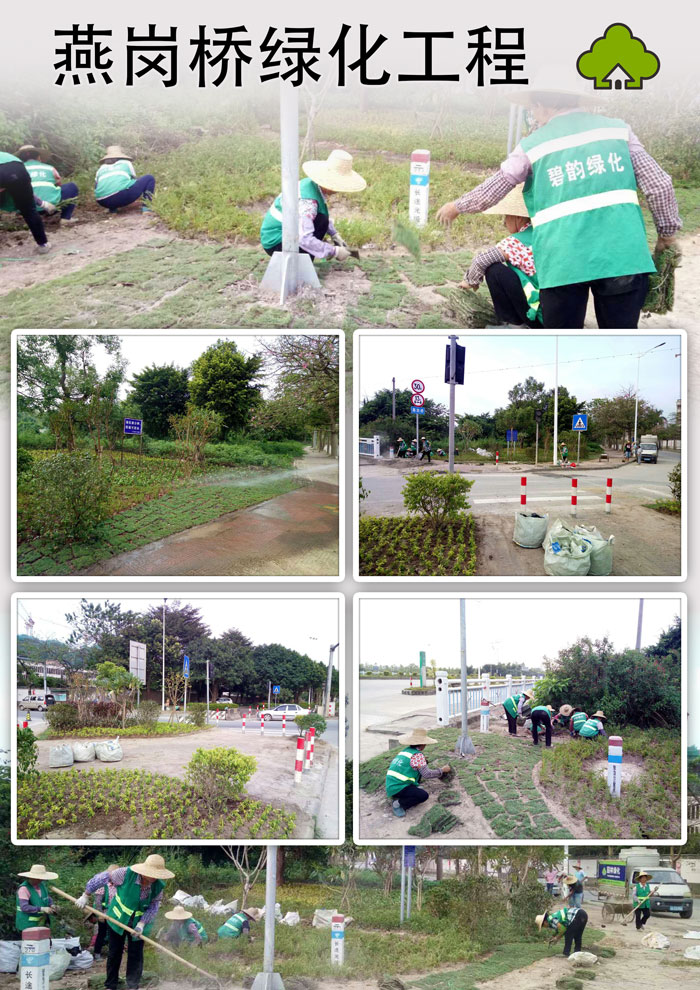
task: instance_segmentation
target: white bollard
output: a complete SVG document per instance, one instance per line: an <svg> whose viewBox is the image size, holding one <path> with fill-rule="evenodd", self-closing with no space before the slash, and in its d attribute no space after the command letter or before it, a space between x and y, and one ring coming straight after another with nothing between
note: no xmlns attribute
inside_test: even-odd
<svg viewBox="0 0 700 990"><path fill-rule="evenodd" d="M287 714L283 713L282 720L282 736L286 738L286 715Z"/></svg>
<svg viewBox="0 0 700 990"><path fill-rule="evenodd" d="M480 712L480 733L488 733L490 724L490 675L484 674L482 679L483 683L482 690L483 691Z"/></svg>
<svg viewBox="0 0 700 990"><path fill-rule="evenodd" d="M572 487L571 502L571 516L576 517L577 513L577 478L572 477L571 482Z"/></svg>
<svg viewBox="0 0 700 990"><path fill-rule="evenodd" d="M261 714L260 721L260 735L262 736L264 735L265 721L263 716Z"/></svg>
<svg viewBox="0 0 700 990"><path fill-rule="evenodd" d="M412 152L410 158L410 183L409 206L409 219L416 226L420 228L426 225L428 217L430 174L430 152L426 149L417 149Z"/></svg>
<svg viewBox="0 0 700 990"><path fill-rule="evenodd" d="M521 488L520 503L522 507L526 506L527 498L527 476L521 476Z"/></svg>
<svg viewBox="0 0 700 990"><path fill-rule="evenodd" d="M310 727L308 731L308 745L306 759L305 768L310 770L313 766L314 758L315 736L315 727Z"/></svg>
<svg viewBox="0 0 700 990"><path fill-rule="evenodd" d="M499 462L499 452L500 451L496 450L495 455L495 463L497 469Z"/></svg>
<svg viewBox="0 0 700 990"><path fill-rule="evenodd" d="M21 936L20 979L20 990L49 990L50 943L51 933L49 928L42 927L24 929Z"/></svg>
<svg viewBox="0 0 700 990"><path fill-rule="evenodd" d="M297 744L295 764L295 777L294 781L296 785L302 781L302 775L304 767L304 761L305 755L304 748L304 737L300 736L297 739Z"/></svg>
<svg viewBox="0 0 700 990"><path fill-rule="evenodd" d="M344 934L345 922L344 915L340 914L332 914L331 936L331 965L343 965L344 961Z"/></svg>
<svg viewBox="0 0 700 990"><path fill-rule="evenodd" d="M607 478L606 485L606 496L605 513L611 513L612 492L612 488L613 478Z"/></svg>
<svg viewBox="0 0 700 990"><path fill-rule="evenodd" d="M607 777L608 788L611 796L619 798L621 793L621 778L623 746L623 739L619 736L611 736L608 740L608 779Z"/></svg>
<svg viewBox="0 0 700 990"><path fill-rule="evenodd" d="M247 715L243 714L242 721L242 732L245 733L246 727L246 716Z"/></svg>

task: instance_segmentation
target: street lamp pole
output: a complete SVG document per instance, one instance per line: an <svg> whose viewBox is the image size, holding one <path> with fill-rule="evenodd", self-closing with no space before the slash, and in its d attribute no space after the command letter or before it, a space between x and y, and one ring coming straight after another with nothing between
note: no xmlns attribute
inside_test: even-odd
<svg viewBox="0 0 700 990"><path fill-rule="evenodd" d="M555 338L555 369L554 400L553 440L553 465L557 467L559 455L558 448L558 356L559 352L558 341L558 335Z"/></svg>
<svg viewBox="0 0 700 990"><path fill-rule="evenodd" d="M635 392L635 409L634 430L633 441L636 445L637 440L638 424L639 385L640 373L640 368L641 358L652 351L661 347L665 346L665 342L663 342L637 355L637 376Z"/></svg>
<svg viewBox="0 0 700 990"><path fill-rule="evenodd" d="M167 597L163 599L162 618L162 711L165 712L165 618Z"/></svg>
<svg viewBox="0 0 700 990"><path fill-rule="evenodd" d="M339 643L330 646L329 655L324 702L324 717L327 715L331 696L331 687L333 664L333 655L335 651L339 647Z"/></svg>

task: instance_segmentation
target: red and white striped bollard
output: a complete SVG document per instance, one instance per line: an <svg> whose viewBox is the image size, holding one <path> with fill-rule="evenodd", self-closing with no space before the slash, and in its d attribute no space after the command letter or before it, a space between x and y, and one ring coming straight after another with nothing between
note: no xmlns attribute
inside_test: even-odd
<svg viewBox="0 0 700 990"><path fill-rule="evenodd" d="M572 477L571 482L572 487L571 502L571 514L574 518L577 514L577 488L578 482L576 477Z"/></svg>
<svg viewBox="0 0 700 990"><path fill-rule="evenodd" d="M499 459L499 452L500 451L496 450L495 455L495 460L496 468L498 467Z"/></svg>
<svg viewBox="0 0 700 990"><path fill-rule="evenodd" d="M612 478L607 478L606 485L606 498L605 513L611 513L612 491L612 486L613 482Z"/></svg>
<svg viewBox="0 0 700 990"><path fill-rule="evenodd" d="M297 744L295 764L295 774L294 781L296 785L302 781L302 774L304 767L304 760L305 756L304 752L305 746L305 739L300 735L297 739Z"/></svg>
<svg viewBox="0 0 700 990"><path fill-rule="evenodd" d="M286 737L286 713L283 713L282 720L282 733L283 737Z"/></svg>
<svg viewBox="0 0 700 990"><path fill-rule="evenodd" d="M526 487L527 483L527 476L521 476L521 489L520 502L521 506L526 506L527 498L527 491Z"/></svg>
<svg viewBox="0 0 700 990"><path fill-rule="evenodd" d="M242 717L242 732L245 733L246 729L246 714L244 713Z"/></svg>
<svg viewBox="0 0 700 990"><path fill-rule="evenodd" d="M315 727L310 727L306 734L305 743L305 764L304 769L309 770L312 768L313 764L314 745L315 733Z"/></svg>
<svg viewBox="0 0 700 990"><path fill-rule="evenodd" d="M262 736L264 735L264 731L265 721L263 716L261 714L260 721L260 735Z"/></svg>

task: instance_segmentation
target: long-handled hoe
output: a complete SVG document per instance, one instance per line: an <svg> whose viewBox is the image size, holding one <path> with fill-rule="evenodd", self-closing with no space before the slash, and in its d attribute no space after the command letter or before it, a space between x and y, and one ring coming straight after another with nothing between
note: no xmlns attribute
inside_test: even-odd
<svg viewBox="0 0 700 990"><path fill-rule="evenodd" d="M642 898L638 905L622 920L621 925L626 926L634 916L638 906L639 907L643 906L644 901L649 900L652 895L658 891L659 885Z"/></svg>
<svg viewBox="0 0 700 990"><path fill-rule="evenodd" d="M218 977L205 971L164 946L124 924L108 916L94 907L85 908L86 912L99 917L139 938L146 943L176 960L191 969L201 974L221 988L222 984ZM50 886L51 891L75 904L78 900L55 886Z"/></svg>

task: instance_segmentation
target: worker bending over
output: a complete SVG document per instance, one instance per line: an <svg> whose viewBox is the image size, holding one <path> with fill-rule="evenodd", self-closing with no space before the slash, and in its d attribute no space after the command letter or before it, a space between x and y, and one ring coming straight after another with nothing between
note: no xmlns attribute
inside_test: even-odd
<svg viewBox="0 0 700 990"><path fill-rule="evenodd" d="M397 817L404 817L407 810L426 801L429 795L426 790L418 786L419 781L440 777L452 771L449 764L433 769L429 768L427 760L423 753L426 745L434 744L438 741L428 736L425 729L418 728L398 740L404 748L392 759L387 771L385 784L387 797L391 800L393 813Z"/></svg>

